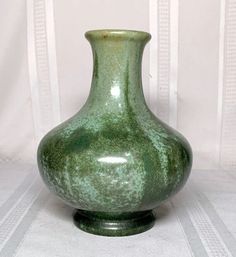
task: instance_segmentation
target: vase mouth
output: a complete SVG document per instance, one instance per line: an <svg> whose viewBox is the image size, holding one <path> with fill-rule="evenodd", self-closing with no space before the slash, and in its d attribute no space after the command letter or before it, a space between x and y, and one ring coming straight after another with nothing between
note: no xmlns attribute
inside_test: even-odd
<svg viewBox="0 0 236 257"><path fill-rule="evenodd" d="M101 39L106 40L106 39L123 40L132 40L143 41L147 42L151 39L151 35L147 32L141 31L132 30L112 29L101 29L97 30L92 30L88 31L85 33L85 37L90 41L91 40Z"/></svg>

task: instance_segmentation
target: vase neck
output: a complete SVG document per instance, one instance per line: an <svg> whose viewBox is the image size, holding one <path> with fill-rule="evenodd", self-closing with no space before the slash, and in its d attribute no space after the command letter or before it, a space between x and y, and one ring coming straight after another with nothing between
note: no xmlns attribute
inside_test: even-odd
<svg viewBox="0 0 236 257"><path fill-rule="evenodd" d="M94 66L93 71L92 85L89 97L88 102L97 108L98 106L104 110L109 110L109 112L116 112L123 111L127 106L127 100L132 105L132 99L145 102L142 89L141 68L142 56L144 47L147 41L147 32L144 38L135 38L131 32L131 34L121 31L118 33L114 33L114 31L101 31L100 34L96 30L96 36L92 35L86 35L92 46Z"/></svg>

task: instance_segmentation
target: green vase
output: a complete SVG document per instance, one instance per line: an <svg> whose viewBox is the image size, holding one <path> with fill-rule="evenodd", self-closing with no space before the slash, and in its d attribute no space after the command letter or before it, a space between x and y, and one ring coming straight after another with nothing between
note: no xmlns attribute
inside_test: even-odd
<svg viewBox="0 0 236 257"><path fill-rule="evenodd" d="M144 232L153 226L155 220L152 211L167 199L179 191L185 183L189 175L192 162L192 155L190 146L184 137L154 116L147 106L143 94L141 76L141 65L143 49L152 36L145 32L122 30L96 30L87 32L85 35L92 47L94 64L92 84L89 96L83 108L71 118L48 133L42 140L38 149L38 164L41 175L48 188L68 204L76 209L74 216L74 223L81 229L90 233L108 236L124 236Z"/></svg>

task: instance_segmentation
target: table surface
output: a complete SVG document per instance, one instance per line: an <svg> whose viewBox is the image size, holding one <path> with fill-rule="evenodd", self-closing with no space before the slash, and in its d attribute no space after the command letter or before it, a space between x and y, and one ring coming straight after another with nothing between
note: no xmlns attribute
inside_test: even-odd
<svg viewBox="0 0 236 257"><path fill-rule="evenodd" d="M236 173L228 171L212 170L193 170L187 184L182 191L155 211L157 219L154 228L144 233L126 237L107 237L91 235L80 230L73 225L72 218L73 209L67 206L48 191L43 184L38 174L37 166L15 163L1 163L0 168L0 257L68 257L142 257L187 257L192 256L203 257L207 256L220 257L236 256Z"/></svg>

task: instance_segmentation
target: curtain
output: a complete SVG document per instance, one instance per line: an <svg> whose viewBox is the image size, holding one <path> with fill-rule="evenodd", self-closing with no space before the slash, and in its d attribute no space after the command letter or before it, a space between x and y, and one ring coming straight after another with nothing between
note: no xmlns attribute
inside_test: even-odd
<svg viewBox="0 0 236 257"><path fill-rule="evenodd" d="M194 168L203 169L223 169L234 170L236 166L236 103L236 0L139 0L121 1L99 0L76 1L30 0L0 1L0 105L0 158L2 162L10 161L35 162L37 144L44 134L56 125L70 117L81 108L88 95L91 80L92 66L92 57L90 47L83 34L89 29L110 28L131 29L149 31L152 35L152 39L145 51L143 63L143 83L145 96L150 107L156 115L186 136L192 146L194 153Z"/></svg>

